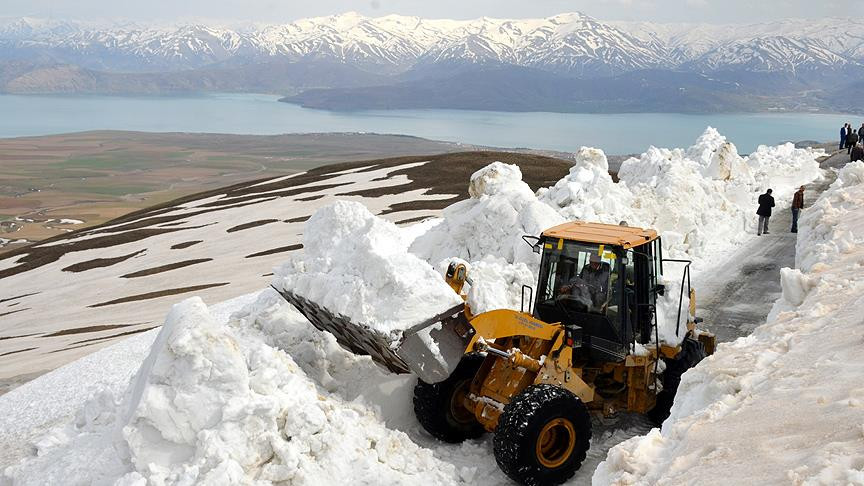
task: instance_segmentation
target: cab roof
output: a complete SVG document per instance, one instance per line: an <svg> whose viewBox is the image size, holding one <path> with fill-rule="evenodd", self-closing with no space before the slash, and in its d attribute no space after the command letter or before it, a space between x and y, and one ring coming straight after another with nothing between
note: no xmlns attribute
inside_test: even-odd
<svg viewBox="0 0 864 486"><path fill-rule="evenodd" d="M548 229L541 233L543 237L562 239L569 241L581 242L620 246L626 249L637 247L650 242L658 237L656 230L627 226L615 225L577 221L571 221Z"/></svg>

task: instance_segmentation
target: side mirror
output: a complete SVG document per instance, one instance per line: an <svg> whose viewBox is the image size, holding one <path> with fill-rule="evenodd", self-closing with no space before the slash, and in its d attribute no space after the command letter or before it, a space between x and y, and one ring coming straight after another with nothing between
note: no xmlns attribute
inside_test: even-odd
<svg viewBox="0 0 864 486"><path fill-rule="evenodd" d="M651 290L655 293L661 296L665 296L665 285L661 284L658 284Z"/></svg>
<svg viewBox="0 0 864 486"><path fill-rule="evenodd" d="M523 235L522 238L528 245L532 247L532 252L539 254L541 253L541 244L540 246L541 239L535 236Z"/></svg>
<svg viewBox="0 0 864 486"><path fill-rule="evenodd" d="M449 278L453 278L456 272L457 267L457 263L455 262L451 262L448 266L446 273L446 277Z"/></svg>
<svg viewBox="0 0 864 486"><path fill-rule="evenodd" d="M527 307L529 314L532 310L533 304L533 288L528 285L522 285L521 312L525 313L526 311L525 301L526 291L528 296L528 303Z"/></svg>

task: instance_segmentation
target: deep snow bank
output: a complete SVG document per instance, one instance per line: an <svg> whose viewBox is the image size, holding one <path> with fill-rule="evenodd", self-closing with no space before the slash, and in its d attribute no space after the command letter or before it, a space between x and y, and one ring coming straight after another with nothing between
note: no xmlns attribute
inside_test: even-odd
<svg viewBox="0 0 864 486"><path fill-rule="evenodd" d="M633 438L613 448L594 474L593 484L864 484L864 387L861 383L864 361L861 346L864 341L864 207L864 163L856 162L843 169L834 183L811 208L805 208L799 225L797 269L784 269L781 274L782 294L767 321L751 335L720 346L716 354L685 374L669 420L646 436Z"/></svg>
<svg viewBox="0 0 864 486"><path fill-rule="evenodd" d="M217 320L198 298L187 299L173 308L140 369L122 398L99 394L80 411L75 422L41 439L39 455L5 471L5 477L19 484L91 484L97 482L127 484L325 484L350 481L356 484L377 484L385 477L389 484L415 484L420 480L449 485L471 477L472 469L458 469L435 458L430 450L419 447L403 432L387 428L377 410L358 398L363 393L374 393L375 383L383 378L368 358L355 357L338 348L331 336L315 331L274 293L266 290L255 303L245 306L227 322ZM353 368L365 379L359 390L348 383L334 387L334 376L346 382Z"/></svg>
<svg viewBox="0 0 864 486"><path fill-rule="evenodd" d="M607 157L601 149L582 147L575 155L575 162L568 175L549 188L541 188L537 193L540 200L554 208L567 220L581 220L614 224L625 221L636 226L635 213L632 207L633 196L626 184L616 184L610 175Z"/></svg>

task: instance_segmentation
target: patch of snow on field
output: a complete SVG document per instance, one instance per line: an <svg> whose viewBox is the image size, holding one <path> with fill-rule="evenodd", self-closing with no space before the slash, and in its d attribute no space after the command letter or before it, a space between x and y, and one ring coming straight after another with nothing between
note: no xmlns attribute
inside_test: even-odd
<svg viewBox="0 0 864 486"><path fill-rule="evenodd" d="M670 416L661 429L654 429L645 437L635 437L613 448L592 479L596 485L617 484L864 484L864 388L861 381L864 364L860 346L864 340L864 324L861 317L864 298L864 163L855 161L841 170L835 183L811 207L804 210L799 225L796 262L799 269L783 269L781 276L783 293L766 322L751 335L719 346L717 353L684 375Z"/></svg>

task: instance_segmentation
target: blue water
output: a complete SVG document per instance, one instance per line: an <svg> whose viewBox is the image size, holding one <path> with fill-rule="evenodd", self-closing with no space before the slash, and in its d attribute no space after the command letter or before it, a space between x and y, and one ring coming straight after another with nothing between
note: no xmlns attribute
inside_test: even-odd
<svg viewBox="0 0 864 486"><path fill-rule="evenodd" d="M335 112L306 109L277 101L277 96L247 94L217 94L185 97L32 96L0 95L0 137L40 135L104 129L162 132L200 132L250 134L269 134L323 132L368 132L411 135L440 140L501 147L526 147L567 151L573 151L584 145L598 147L611 154L641 153L650 145L665 147L688 147L708 125L714 126L735 143L741 153L749 153L760 144L772 144L792 140L812 140L827 141L839 138L839 127L847 121L858 127L862 120L847 115L813 114L724 114L720 115L650 114L599 114L519 113L452 110L418 110Z"/></svg>

